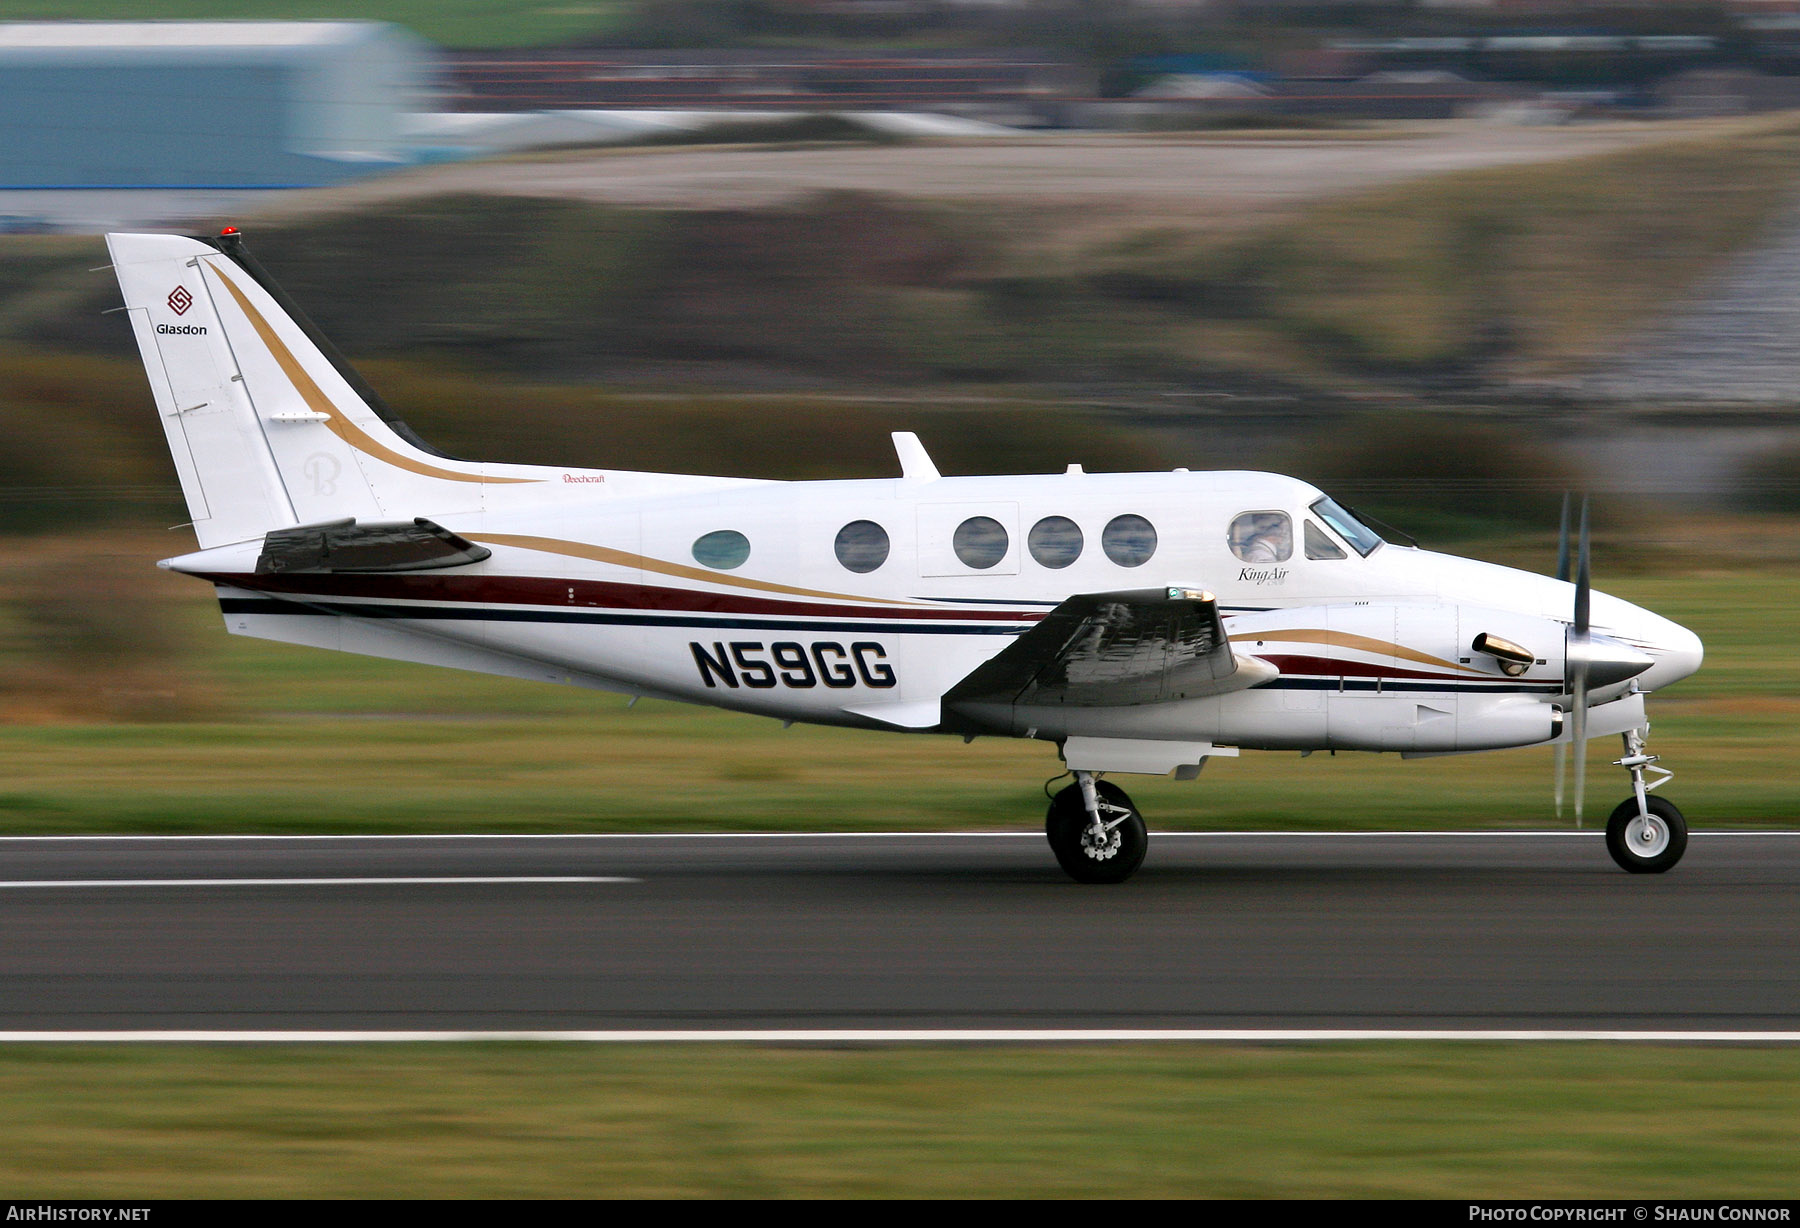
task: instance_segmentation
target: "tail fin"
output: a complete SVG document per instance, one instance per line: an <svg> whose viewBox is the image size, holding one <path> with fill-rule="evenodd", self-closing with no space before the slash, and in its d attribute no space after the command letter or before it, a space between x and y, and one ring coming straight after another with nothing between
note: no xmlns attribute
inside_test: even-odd
<svg viewBox="0 0 1800 1228"><path fill-rule="evenodd" d="M109 250L200 544L204 548L257 538L274 529L350 517L362 519L453 515L484 510L489 487L542 483L548 475L530 467L453 462L413 446L390 427L313 343L307 332L231 255L201 240L164 235L108 234Z"/></svg>

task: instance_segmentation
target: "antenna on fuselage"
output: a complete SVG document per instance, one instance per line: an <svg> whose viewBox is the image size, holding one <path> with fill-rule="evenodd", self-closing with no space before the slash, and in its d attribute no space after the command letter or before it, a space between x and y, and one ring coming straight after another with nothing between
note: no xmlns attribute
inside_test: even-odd
<svg viewBox="0 0 1800 1228"><path fill-rule="evenodd" d="M912 432L892 432L891 436L902 470L902 480L926 482L938 480L941 475L918 436Z"/></svg>

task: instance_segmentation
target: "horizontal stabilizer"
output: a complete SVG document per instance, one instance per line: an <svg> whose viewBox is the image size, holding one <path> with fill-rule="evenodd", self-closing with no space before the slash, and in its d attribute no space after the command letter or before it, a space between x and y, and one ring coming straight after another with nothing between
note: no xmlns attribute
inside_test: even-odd
<svg viewBox="0 0 1800 1228"><path fill-rule="evenodd" d="M267 532L255 569L257 574L406 572L453 567L488 559L492 552L423 517L406 522L360 524L353 518Z"/></svg>

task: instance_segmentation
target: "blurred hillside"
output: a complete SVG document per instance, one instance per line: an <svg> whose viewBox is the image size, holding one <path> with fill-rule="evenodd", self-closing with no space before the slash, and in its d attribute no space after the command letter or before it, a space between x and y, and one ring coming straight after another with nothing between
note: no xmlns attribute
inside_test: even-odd
<svg viewBox="0 0 1800 1228"><path fill-rule="evenodd" d="M1647 335L1723 266L1749 257L1790 219L1800 120L1748 120L1586 157L1462 171L1322 199L1217 226L1122 208L1100 226L1089 214L1003 202L838 190L752 208L644 206L492 195L404 198L253 226L250 241L262 260L417 430L451 452L494 459L788 477L875 476L893 472L887 431L919 430L947 472L1250 465L1326 480L1382 513L1458 533L1546 520L1561 490L1594 477L1594 460L1567 450L1568 421L1616 411L1581 400L1583 377ZM183 519L132 344L97 239L7 235L0 281L0 505L13 532L100 521L179 523ZM1784 508L1800 495L1800 456L1789 437L1755 438L1751 471L1728 456L1713 466L1725 479L1742 469L1746 506ZM804 145L828 160L855 147Z"/></svg>
<svg viewBox="0 0 1800 1228"><path fill-rule="evenodd" d="M1464 171L1343 196L1221 228L1122 210L1110 228L1057 210L1033 215L1030 205L839 190L761 207L666 207L475 195L376 202L353 211L253 227L254 249L326 331L354 356L417 357L538 380L671 382L725 388L1026 383L1039 387L1199 384L1220 388L1414 393L1573 375L1622 346L1723 262L1760 241L1793 193L1800 120L1759 120L1588 157ZM0 276L0 336L38 346L126 355L125 330L98 314L117 299L106 279L88 274L98 246L86 240L12 237ZM1079 176L1083 152L1070 150L1065 171ZM613 174L632 174L631 158L613 158Z"/></svg>

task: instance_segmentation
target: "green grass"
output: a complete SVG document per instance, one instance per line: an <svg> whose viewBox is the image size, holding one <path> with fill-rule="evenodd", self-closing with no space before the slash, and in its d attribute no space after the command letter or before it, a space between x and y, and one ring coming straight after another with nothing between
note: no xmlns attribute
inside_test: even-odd
<svg viewBox="0 0 1800 1228"><path fill-rule="evenodd" d="M1237 1049L1183 1046L1059 1049L758 1050L484 1045L266 1048L18 1047L0 1050L0 1185L13 1199L240 1197L1127 1197L1732 1198L1792 1196L1800 1132L1800 1051L1585 1046L1415 1045Z"/></svg>
<svg viewBox="0 0 1800 1228"><path fill-rule="evenodd" d="M355 18L395 22L428 39L447 46L479 48L544 44L591 37L611 31L638 8L637 0L570 0L566 4L545 0L395 0L355 6L354 10L337 0L123 0L0 0L0 20L89 20L218 19L294 20Z"/></svg>
<svg viewBox="0 0 1800 1228"><path fill-rule="evenodd" d="M188 652L152 675L117 666L104 686L83 685L78 663L38 679L51 694L14 694L15 720L35 703L94 703L91 713L201 713L201 720L68 723L67 717L0 728L0 830L15 832L192 831L521 831L1034 828L1042 819L1041 782L1062 770L1050 744L810 728L707 709L644 701L629 711L620 697L226 637L204 589L181 578L150 572L159 605L134 604L145 627L174 623ZM1702 673L1652 701L1653 746L1680 775L1669 789L1697 827L1796 822L1800 807L1800 661L1783 642L1790 611L1800 606L1800 571L1768 570L1627 576L1603 586L1696 628L1710 653ZM1198 783L1135 776L1128 784L1156 828L1378 828L1535 827L1551 823L1549 751L1529 750L1411 761L1393 755L1258 753L1211 761ZM1589 814L1600 819L1624 793L1625 775L1607 765L1618 745L1610 738L1593 747ZM15 633L10 678L15 688L34 663Z"/></svg>

